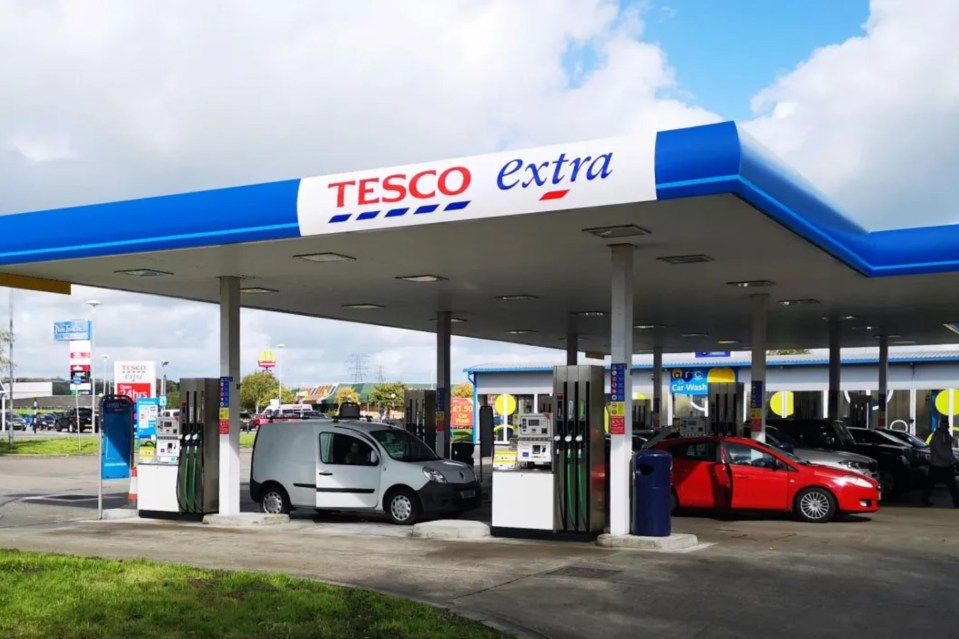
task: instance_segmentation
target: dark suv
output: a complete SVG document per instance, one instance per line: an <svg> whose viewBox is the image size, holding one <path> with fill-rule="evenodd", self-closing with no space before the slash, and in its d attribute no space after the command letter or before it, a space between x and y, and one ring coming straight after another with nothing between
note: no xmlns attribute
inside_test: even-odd
<svg viewBox="0 0 959 639"><path fill-rule="evenodd" d="M865 443L857 442L844 423L838 421L812 420L772 419L767 422L799 442L805 447L847 451L869 457L877 461L883 494L888 495L912 489L920 485L922 478L919 458L909 449L891 442L887 444Z"/></svg>
<svg viewBox="0 0 959 639"><path fill-rule="evenodd" d="M75 432L79 423L80 432L91 428L92 418L92 409L80 407L79 409L75 408L70 409L65 413L59 416L55 424L55 431L60 432L64 431L71 432ZM98 428L93 428L94 432L98 432ZM78 418L78 411L79 413L79 421Z"/></svg>

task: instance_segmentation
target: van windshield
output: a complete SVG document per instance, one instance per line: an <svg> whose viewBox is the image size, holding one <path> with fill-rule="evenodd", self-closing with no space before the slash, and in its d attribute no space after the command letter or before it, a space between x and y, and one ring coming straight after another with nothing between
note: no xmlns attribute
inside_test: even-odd
<svg viewBox="0 0 959 639"><path fill-rule="evenodd" d="M431 461L438 458L436 454L421 440L401 429L383 429L369 433L383 448L392 459L405 462Z"/></svg>

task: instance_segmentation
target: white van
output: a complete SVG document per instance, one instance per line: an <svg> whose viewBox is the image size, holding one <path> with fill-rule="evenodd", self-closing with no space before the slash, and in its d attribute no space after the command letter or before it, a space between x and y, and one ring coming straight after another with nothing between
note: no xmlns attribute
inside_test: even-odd
<svg viewBox="0 0 959 639"><path fill-rule="evenodd" d="M477 506L480 500L480 487L470 466L463 463L440 458L422 441L404 430L385 424L350 419L342 421L313 421L266 423L259 427L253 450L250 489L251 498L260 504L266 514L288 513L293 507L328 510L385 512L395 524L412 524L425 514L442 514L454 517Z"/></svg>

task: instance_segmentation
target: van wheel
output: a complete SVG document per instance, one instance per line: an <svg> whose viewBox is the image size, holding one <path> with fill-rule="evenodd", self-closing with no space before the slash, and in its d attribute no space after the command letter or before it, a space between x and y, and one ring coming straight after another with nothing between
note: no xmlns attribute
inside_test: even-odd
<svg viewBox="0 0 959 639"><path fill-rule="evenodd" d="M284 489L276 485L270 485L263 493L261 500L261 507L264 513L269 514L288 514L292 508L288 497Z"/></svg>
<svg viewBox="0 0 959 639"><path fill-rule="evenodd" d="M411 490L404 488L398 488L391 492L387 497L385 505L386 512L393 524L402 525L411 525L416 522L420 514L420 506L418 498Z"/></svg>
<svg viewBox="0 0 959 639"><path fill-rule="evenodd" d="M796 516L803 521L815 523L824 523L832 520L838 511L836 499L828 490L817 487L811 487L800 492L795 498L794 509Z"/></svg>

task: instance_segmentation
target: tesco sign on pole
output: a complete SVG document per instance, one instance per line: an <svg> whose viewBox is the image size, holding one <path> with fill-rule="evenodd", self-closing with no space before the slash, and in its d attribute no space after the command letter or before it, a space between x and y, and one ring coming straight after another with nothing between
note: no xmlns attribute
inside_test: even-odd
<svg viewBox="0 0 959 639"><path fill-rule="evenodd" d="M116 361L114 365L115 394L129 397L133 400L156 397L156 376L155 363L151 361Z"/></svg>

